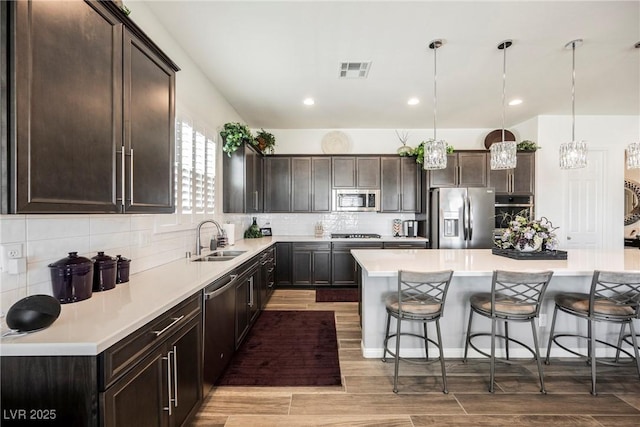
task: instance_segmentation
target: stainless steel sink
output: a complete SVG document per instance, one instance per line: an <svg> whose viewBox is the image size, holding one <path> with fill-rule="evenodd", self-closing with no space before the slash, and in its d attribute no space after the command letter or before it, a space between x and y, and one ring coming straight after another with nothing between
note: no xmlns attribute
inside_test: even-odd
<svg viewBox="0 0 640 427"><path fill-rule="evenodd" d="M240 255L245 253L247 251L231 251L233 250L226 251L222 250L220 251L216 251L201 257L193 260L195 262L207 262L226 261L231 260Z"/></svg>

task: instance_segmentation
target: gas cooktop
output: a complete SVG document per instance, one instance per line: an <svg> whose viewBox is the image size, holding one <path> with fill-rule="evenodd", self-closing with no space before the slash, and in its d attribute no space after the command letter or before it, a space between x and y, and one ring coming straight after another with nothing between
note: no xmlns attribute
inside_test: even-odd
<svg viewBox="0 0 640 427"><path fill-rule="evenodd" d="M368 233L352 233L346 234L336 233L332 233L330 238L380 238L382 237L378 234Z"/></svg>

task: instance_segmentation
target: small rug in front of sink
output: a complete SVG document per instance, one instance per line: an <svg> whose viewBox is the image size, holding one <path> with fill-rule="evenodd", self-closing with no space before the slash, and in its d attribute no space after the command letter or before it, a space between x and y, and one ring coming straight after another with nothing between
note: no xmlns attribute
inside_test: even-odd
<svg viewBox="0 0 640 427"><path fill-rule="evenodd" d="M262 312L241 346L231 360L228 367L216 384L220 386L326 386L341 385L341 377L338 354L338 347L335 323L335 315L333 311L275 311L267 310Z"/></svg>
<svg viewBox="0 0 640 427"><path fill-rule="evenodd" d="M334 289L328 288L317 288L316 291L316 302L358 302L359 298L357 288L338 288Z"/></svg>

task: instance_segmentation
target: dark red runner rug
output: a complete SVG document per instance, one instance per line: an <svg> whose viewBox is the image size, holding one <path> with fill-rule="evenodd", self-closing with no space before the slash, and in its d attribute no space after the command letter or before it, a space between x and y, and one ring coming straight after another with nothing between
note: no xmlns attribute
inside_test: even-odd
<svg viewBox="0 0 640 427"><path fill-rule="evenodd" d="M341 381L334 311L267 311L262 312L243 343L231 360L230 364L216 385L224 386L327 386L340 385Z"/></svg>
<svg viewBox="0 0 640 427"><path fill-rule="evenodd" d="M358 302L358 288L344 288L332 289L318 288L316 291L316 302Z"/></svg>

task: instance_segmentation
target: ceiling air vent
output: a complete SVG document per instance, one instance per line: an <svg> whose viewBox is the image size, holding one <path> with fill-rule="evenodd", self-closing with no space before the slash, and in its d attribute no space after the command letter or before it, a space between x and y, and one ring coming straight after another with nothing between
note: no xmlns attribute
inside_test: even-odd
<svg viewBox="0 0 640 427"><path fill-rule="evenodd" d="M339 78L367 78L369 70L371 65L371 61L364 61L362 62L342 62L340 65L340 71Z"/></svg>

